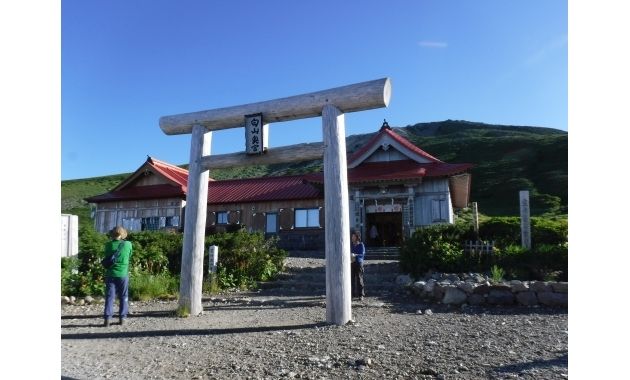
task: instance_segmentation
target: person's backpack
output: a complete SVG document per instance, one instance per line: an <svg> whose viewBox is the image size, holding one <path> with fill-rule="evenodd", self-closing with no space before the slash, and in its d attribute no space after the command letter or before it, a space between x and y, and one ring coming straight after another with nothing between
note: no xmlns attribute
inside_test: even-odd
<svg viewBox="0 0 630 380"><path fill-rule="evenodd" d="M116 251L112 254L104 257L101 261L102 266L106 269L108 269L112 267L115 263L119 256L122 248L125 244L125 240L121 240Z"/></svg>

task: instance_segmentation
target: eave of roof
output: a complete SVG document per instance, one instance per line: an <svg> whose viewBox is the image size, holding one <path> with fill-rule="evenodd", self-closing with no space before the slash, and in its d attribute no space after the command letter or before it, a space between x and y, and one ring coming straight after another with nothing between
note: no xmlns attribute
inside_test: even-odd
<svg viewBox="0 0 630 380"><path fill-rule="evenodd" d="M396 160L398 161L376 162L370 162L364 163L357 167L348 169L347 175L349 183L379 182L388 181L401 181L417 179L427 177L446 177L458 174L463 173L470 169L473 165L468 163L460 164L452 164L441 162L421 163L411 160ZM323 173L317 173L304 177L309 181L316 183L323 183L324 179Z"/></svg>
<svg viewBox="0 0 630 380"><path fill-rule="evenodd" d="M158 185L131 187L116 191L112 191L107 193L87 198L84 199L90 203L99 203L115 201L149 199L172 198L178 198L185 199L186 193L182 187L168 184L162 184Z"/></svg>

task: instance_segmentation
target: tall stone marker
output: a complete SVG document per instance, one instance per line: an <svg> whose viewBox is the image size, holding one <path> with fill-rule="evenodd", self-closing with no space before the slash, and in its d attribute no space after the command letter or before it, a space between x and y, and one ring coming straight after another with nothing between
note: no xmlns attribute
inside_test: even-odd
<svg viewBox="0 0 630 380"><path fill-rule="evenodd" d="M529 191L519 191L520 210L521 224L521 229L522 247L527 249L531 249L531 231L530 212Z"/></svg>
<svg viewBox="0 0 630 380"><path fill-rule="evenodd" d="M183 134L192 134L183 247L179 307L195 315L202 313L201 296L203 273L204 243L207 207L208 171L210 169L310 160L324 158L324 166L326 261L326 322L342 325L351 320L350 243L349 216L344 113L387 107L391 96L391 82L389 78L374 80L321 91L257 103L161 117L159 123L161 129L166 135ZM323 143L300 144L278 148L266 148L267 132L266 128L269 123L302 119L322 116ZM250 130L246 134L246 152L210 156L210 140L212 131L246 126L248 122ZM262 136L258 135L257 126L263 126Z"/></svg>

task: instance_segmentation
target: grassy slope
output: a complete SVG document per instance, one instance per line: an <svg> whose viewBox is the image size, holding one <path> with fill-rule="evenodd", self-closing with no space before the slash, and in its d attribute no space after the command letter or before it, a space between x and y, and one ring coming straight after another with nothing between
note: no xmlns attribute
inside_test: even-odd
<svg viewBox="0 0 630 380"><path fill-rule="evenodd" d="M478 202L481 212L492 215L518 215L518 190L530 190L532 214L541 214L545 212L560 213L567 213L568 185L568 136L567 132L546 128L496 126L478 123L447 121L440 123L427 123L406 127L403 132L410 141L446 162L466 162L476 164L472 171L471 200Z"/></svg>
<svg viewBox="0 0 630 380"><path fill-rule="evenodd" d="M396 132L404 136L424 150L446 162L459 163L473 163L471 200L479 203L480 212L489 215L518 215L518 190L530 190L533 216L545 213L562 214L567 212L567 198L568 134L563 131L547 128L503 126L448 120L443 122L422 123L402 128L395 128ZM62 181L61 211L67 213L79 214L80 218L87 221L89 210L83 198L104 193L112 189L131 173L123 173L117 175L66 181ZM301 163L282 164L210 171L210 177L217 179L243 178L299 174L322 170L321 160ZM364 144L373 134L348 136L347 149L351 153Z"/></svg>

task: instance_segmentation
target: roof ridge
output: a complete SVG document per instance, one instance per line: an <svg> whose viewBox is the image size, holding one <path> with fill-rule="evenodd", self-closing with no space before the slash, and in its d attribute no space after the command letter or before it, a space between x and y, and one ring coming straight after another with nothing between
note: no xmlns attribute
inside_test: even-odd
<svg viewBox="0 0 630 380"><path fill-rule="evenodd" d="M386 135L390 137L412 152L432 161L439 162L444 162L418 147L406 138L397 133L390 127L384 125L363 147L352 154L348 159L348 166L354 166L356 160L360 158L370 150L382 137Z"/></svg>
<svg viewBox="0 0 630 380"><path fill-rule="evenodd" d="M163 166L167 166L176 170L183 172L188 173L188 170L167 162L162 160L157 159L149 155L147 161L154 164L159 164Z"/></svg>
<svg viewBox="0 0 630 380"><path fill-rule="evenodd" d="M420 148L407 139L390 129L384 129L383 132L388 134L397 141L405 146L411 150L417 153L426 158L439 162L443 162Z"/></svg>

